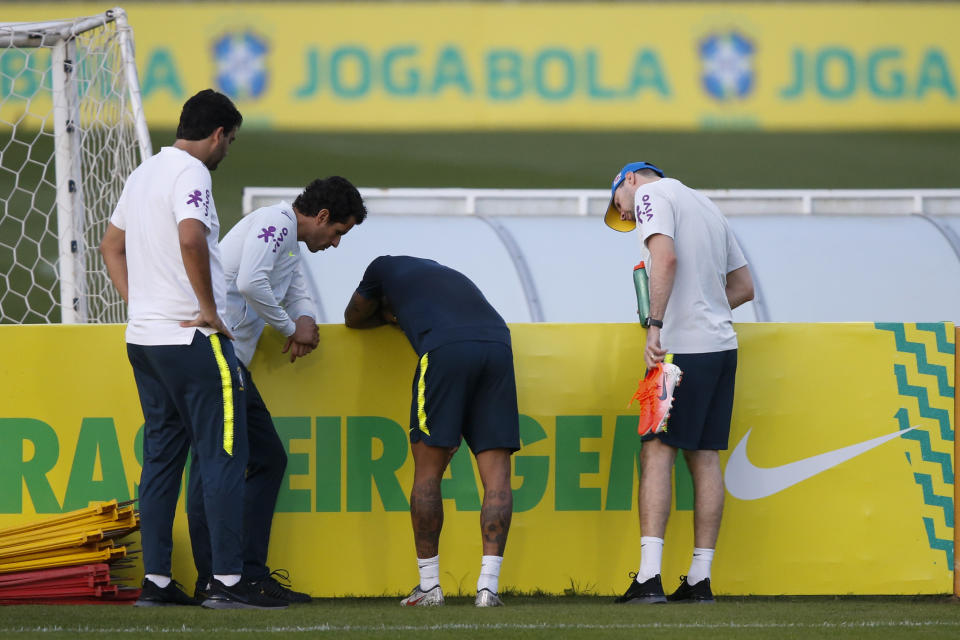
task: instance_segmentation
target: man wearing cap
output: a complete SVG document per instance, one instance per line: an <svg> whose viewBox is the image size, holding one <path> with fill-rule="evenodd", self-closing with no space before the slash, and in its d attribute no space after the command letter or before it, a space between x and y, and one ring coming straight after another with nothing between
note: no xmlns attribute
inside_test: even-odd
<svg viewBox="0 0 960 640"><path fill-rule="evenodd" d="M643 322L648 328L644 357L647 368L663 361L668 351L684 374L683 385L677 386L667 429L643 437L638 505L641 530L641 563L636 575L617 603L660 603L668 601L713 602L710 571L723 511L724 489L718 451L727 449L737 361L737 337L732 324L732 309L754 298L753 280L742 252L725 217L709 199L645 161L627 164L613 180L605 222L617 232L639 231L650 287L650 316ZM689 570L671 596L665 596L660 575L663 544L671 503L671 474L678 449L682 451L693 477L695 493L693 558Z"/></svg>

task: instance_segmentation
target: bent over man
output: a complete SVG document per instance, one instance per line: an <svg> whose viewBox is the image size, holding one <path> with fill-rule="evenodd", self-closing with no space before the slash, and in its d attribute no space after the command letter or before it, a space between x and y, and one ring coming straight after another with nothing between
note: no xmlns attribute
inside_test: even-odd
<svg viewBox="0 0 960 640"><path fill-rule="evenodd" d="M472 281L459 272L428 259L405 256L380 256L370 263L344 314L347 327L368 328L387 323L397 324L403 330L419 358L413 381L410 417L410 439L415 468L410 503L420 582L400 604L407 606L443 605L444 600L439 581L439 541L443 520L441 477L463 438L475 456L484 490L480 519L483 553L475 603L479 607L502 606L498 593L499 574L512 515L510 455L520 449L518 408L510 333L504 321Z"/></svg>

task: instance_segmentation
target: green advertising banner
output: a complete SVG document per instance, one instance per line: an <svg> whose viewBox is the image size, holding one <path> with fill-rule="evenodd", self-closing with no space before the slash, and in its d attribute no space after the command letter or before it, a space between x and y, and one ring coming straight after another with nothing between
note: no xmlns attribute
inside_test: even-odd
<svg viewBox="0 0 960 640"><path fill-rule="evenodd" d="M730 449L721 454L727 485L726 507L713 572L715 591L720 594L904 594L952 592L954 560L954 327L950 324L850 324L739 324L740 352ZM407 434L411 383L418 359L395 327L361 332L324 324L319 350L291 365L281 352L283 337L268 329L250 366L290 459L274 518L269 564L293 570L297 587L319 596L396 594L408 590L417 577L408 498L413 472ZM644 332L635 324L512 324L523 447L513 458L514 515L501 580L503 588L560 593L570 587L602 594L617 593L639 560L637 408L627 405L643 372ZM137 497L143 420L120 325L92 326L0 326L0 389L0 527L18 525L42 515L80 508L92 501ZM479 512L483 488L466 446L459 449L443 482L445 517L441 546L441 581L447 594L470 589L480 568ZM693 484L679 456L662 574L670 590L688 566L693 542ZM186 585L195 577L182 501L175 526L174 576Z"/></svg>

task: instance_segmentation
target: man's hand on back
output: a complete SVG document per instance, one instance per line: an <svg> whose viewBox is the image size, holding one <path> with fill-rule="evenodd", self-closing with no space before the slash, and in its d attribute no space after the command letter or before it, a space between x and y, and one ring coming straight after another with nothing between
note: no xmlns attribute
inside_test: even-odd
<svg viewBox="0 0 960 640"><path fill-rule="evenodd" d="M196 318L191 321L185 321L180 323L180 327L206 327L210 328L232 340L234 339L233 335L227 328L225 324L218 314L215 307L211 309L206 309L201 308Z"/></svg>

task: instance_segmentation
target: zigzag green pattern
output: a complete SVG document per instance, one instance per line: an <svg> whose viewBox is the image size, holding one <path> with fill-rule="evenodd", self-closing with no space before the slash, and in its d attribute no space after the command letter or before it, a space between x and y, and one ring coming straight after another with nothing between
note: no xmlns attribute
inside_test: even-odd
<svg viewBox="0 0 960 640"><path fill-rule="evenodd" d="M940 427L941 437L947 441L954 442L954 433L950 423L950 416L947 410L933 407L929 404L927 388L908 384L906 369L903 365L895 364L894 369L900 395L916 397L919 405L919 416L938 420Z"/></svg>
<svg viewBox="0 0 960 640"><path fill-rule="evenodd" d="M944 551L947 557L948 566L953 567L954 563L953 559L954 555L953 541L937 538L935 532L935 524L932 518L924 517L923 521L930 545L931 549Z"/></svg>
<svg viewBox="0 0 960 640"><path fill-rule="evenodd" d="M941 496L935 493L931 476L928 474L915 473L914 476L916 484L920 485L922 489L925 503L931 506L935 506L943 510L946 527L954 527L953 504L953 500L945 496Z"/></svg>
<svg viewBox="0 0 960 640"><path fill-rule="evenodd" d="M953 399L955 391L950 385L946 367L929 363L926 356L926 347L923 343L911 342L906 339L905 325L901 323L875 323L876 329L893 332L897 351L915 355L918 373L934 376L937 380L939 395ZM949 411L930 406L927 388L909 384L906 366L895 363L894 369L899 395L916 398L920 417L938 420L941 438L948 442L954 442L954 431L951 424ZM901 436L919 443L923 461L939 465L944 483L953 485L952 455L933 450L930 434L926 431L915 430ZM914 472L914 480L921 488L925 504L943 511L945 526L954 528L953 497L939 495L935 492L932 475ZM934 518L922 517L930 549L944 551L947 558L948 567L954 567L954 540L937 538ZM935 335L938 351L945 354L955 354L955 346L948 340L945 323L923 323L915 325L917 330L930 332ZM902 407L895 415L902 430L910 426L909 411Z"/></svg>
<svg viewBox="0 0 960 640"><path fill-rule="evenodd" d="M951 355L955 353L954 343L950 342L946 332L946 328L944 323L916 323L917 330L934 333L936 337L937 348L940 353Z"/></svg>
<svg viewBox="0 0 960 640"><path fill-rule="evenodd" d="M939 394L945 397L954 397L954 389L949 384L948 372L944 366L932 364L927 361L925 344L907 341L903 324L884 323L876 323L876 328L890 331L894 333L897 351L914 354L917 362L917 369L922 374L935 376L938 380ZM943 352L939 334L935 331L933 332L937 335L938 349ZM944 353L952 353L951 350ZM932 331L928 328L923 330Z"/></svg>
<svg viewBox="0 0 960 640"><path fill-rule="evenodd" d="M901 437L905 439L915 440L920 445L922 460L940 465L942 473L942 479L945 484L954 484L951 455L942 452L936 451L932 448L929 433L921 430L912 430ZM895 416L899 422L901 431L910 427L908 412L905 408L900 408Z"/></svg>

